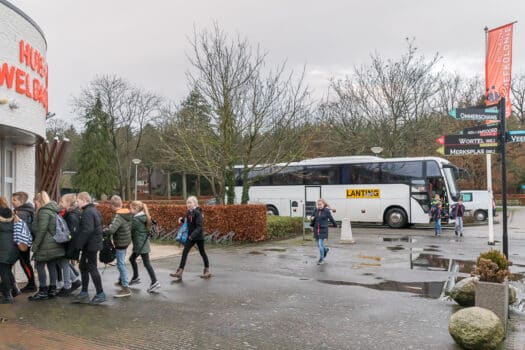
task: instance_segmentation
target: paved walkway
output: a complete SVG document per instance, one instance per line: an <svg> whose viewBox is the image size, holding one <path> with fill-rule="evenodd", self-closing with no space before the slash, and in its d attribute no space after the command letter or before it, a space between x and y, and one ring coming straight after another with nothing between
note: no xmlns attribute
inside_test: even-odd
<svg viewBox="0 0 525 350"><path fill-rule="evenodd" d="M451 230L445 231L444 237L436 238L430 229L391 230L383 227L354 229L355 245L338 244L337 231L330 232L328 264L320 266L315 265L317 252L315 242L298 239L240 246L210 247L208 251L214 276L209 280L199 278L202 268L201 256L195 251L190 257L182 283L172 283L169 273L175 270L179 260L180 249L174 246L153 246L154 266L162 286L160 294L150 295L146 292L149 281L146 271L140 266L142 284L132 286L133 294L130 299L115 299L111 297L117 290L112 284L119 277L116 268L111 266L104 271L103 280L108 301L101 306L71 305L69 299L60 298L33 304L23 296L18 297L14 305L0 305L0 315L8 320L0 324L0 349L221 349L458 349L448 332L448 319L458 308L455 303L442 297L444 282L451 276L467 276L473 259L482 251L487 250L486 226L467 227L463 239L456 238ZM525 232L522 226L525 211L519 211L509 219L509 252L514 262L513 273L525 273ZM512 331L506 341L505 348L524 350L523 332L524 314L511 312ZM496 239L501 240L500 228L496 226ZM450 272L452 265L458 266L458 272Z"/></svg>

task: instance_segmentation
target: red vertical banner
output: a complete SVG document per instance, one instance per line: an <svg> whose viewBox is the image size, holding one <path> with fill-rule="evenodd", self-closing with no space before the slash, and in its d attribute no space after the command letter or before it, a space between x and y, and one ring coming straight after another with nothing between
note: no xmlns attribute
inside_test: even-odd
<svg viewBox="0 0 525 350"><path fill-rule="evenodd" d="M486 57L486 65L485 69L486 77L486 105L494 105L504 96L506 100L506 106L505 110L507 119L512 111L512 106L510 96L512 57L512 45L513 23L508 24L488 31L488 39Z"/></svg>

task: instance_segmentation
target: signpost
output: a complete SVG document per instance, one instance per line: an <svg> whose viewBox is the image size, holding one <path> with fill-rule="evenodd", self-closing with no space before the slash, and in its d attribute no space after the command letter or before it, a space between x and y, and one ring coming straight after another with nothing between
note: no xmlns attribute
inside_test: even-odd
<svg viewBox="0 0 525 350"><path fill-rule="evenodd" d="M487 124L475 126L474 127L464 128L461 134L464 135L475 135L484 134L495 133L497 134L499 130L499 124L497 123L490 123L492 124Z"/></svg>
<svg viewBox="0 0 525 350"><path fill-rule="evenodd" d="M509 142L515 143L520 142L525 142L525 130L512 130L507 132L507 136L506 141Z"/></svg>
<svg viewBox="0 0 525 350"><path fill-rule="evenodd" d="M493 107L487 108L484 106L475 106L477 107L461 108L452 109L448 114L452 117L456 119L463 120L473 120L477 121L494 120L498 120L498 109Z"/></svg>

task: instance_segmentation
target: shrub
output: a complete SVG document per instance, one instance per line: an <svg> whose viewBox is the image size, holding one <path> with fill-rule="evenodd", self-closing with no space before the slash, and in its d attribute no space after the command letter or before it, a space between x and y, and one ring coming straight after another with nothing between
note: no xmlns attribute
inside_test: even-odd
<svg viewBox="0 0 525 350"><path fill-rule="evenodd" d="M268 239L266 217L266 205L220 205L210 206L202 205L204 220L204 228L205 234L214 234L215 238L235 232L233 239L237 241L262 241ZM185 205L179 205L161 202L157 204L149 202L147 203L150 214L157 222L161 236L173 234L179 226L178 222L178 218L184 216L187 210ZM110 223L114 215L108 202L100 202L97 207L103 217L105 226ZM126 208L128 203L123 203Z"/></svg>
<svg viewBox="0 0 525 350"><path fill-rule="evenodd" d="M510 275L508 268L510 264L504 255L500 251L494 250L490 250L480 254L477 260L476 269L473 271L473 275L479 276L479 280L485 282L503 283Z"/></svg>
<svg viewBox="0 0 525 350"><path fill-rule="evenodd" d="M270 239L280 239L292 237L302 234L303 222L303 218L298 217L267 216L267 225L268 235Z"/></svg>

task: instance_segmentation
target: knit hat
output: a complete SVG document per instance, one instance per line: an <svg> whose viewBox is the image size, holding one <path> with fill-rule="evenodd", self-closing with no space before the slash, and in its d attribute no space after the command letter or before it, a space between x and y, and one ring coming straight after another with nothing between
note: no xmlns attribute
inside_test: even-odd
<svg viewBox="0 0 525 350"><path fill-rule="evenodd" d="M12 213L11 209L2 207L0 207L0 217L7 219L10 219L12 217Z"/></svg>

